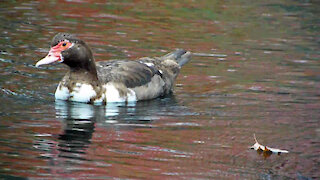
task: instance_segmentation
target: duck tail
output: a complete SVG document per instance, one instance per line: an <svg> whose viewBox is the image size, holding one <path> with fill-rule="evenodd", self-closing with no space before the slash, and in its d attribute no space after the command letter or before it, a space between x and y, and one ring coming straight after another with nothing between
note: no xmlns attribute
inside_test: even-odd
<svg viewBox="0 0 320 180"><path fill-rule="evenodd" d="M181 67L191 60L192 53L183 49L177 49L177 50L165 55L160 58L165 59L174 59L179 65Z"/></svg>

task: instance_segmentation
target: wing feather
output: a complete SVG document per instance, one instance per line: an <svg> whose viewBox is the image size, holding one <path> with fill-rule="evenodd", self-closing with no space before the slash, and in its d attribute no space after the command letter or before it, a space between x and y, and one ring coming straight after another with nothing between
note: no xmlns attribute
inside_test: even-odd
<svg viewBox="0 0 320 180"><path fill-rule="evenodd" d="M150 82L152 78L155 74L159 74L159 71L154 67L150 67L145 64L138 61L120 60L114 60L110 61L106 61L98 62L96 63L97 67L98 74L100 81L104 84L108 82L117 82L125 84L128 88L132 88L144 85Z"/></svg>

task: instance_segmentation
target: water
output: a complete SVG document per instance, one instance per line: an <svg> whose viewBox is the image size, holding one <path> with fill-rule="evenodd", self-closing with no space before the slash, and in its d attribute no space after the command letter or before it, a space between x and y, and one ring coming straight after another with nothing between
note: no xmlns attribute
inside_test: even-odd
<svg viewBox="0 0 320 180"><path fill-rule="evenodd" d="M1 1L0 6L0 97L1 103L0 120L0 178L52 178L56 179L77 178L98 178L161 179L165 178L234 179L288 179L319 178L320 132L319 126L320 112L320 90L319 2L306 0L292 1L211 1L100 1L81 0L77 1ZM37 68L33 65L49 51L49 41L58 32L76 33L92 47L97 61L111 59L136 58L146 56L159 56L178 48L185 48L197 54L190 63L183 68L177 80L174 95L160 99L132 104L113 104L106 107L75 103L55 102L53 92L67 69L62 64ZM254 144L254 132L261 144L288 150L290 154L272 155L266 158L247 148Z"/></svg>

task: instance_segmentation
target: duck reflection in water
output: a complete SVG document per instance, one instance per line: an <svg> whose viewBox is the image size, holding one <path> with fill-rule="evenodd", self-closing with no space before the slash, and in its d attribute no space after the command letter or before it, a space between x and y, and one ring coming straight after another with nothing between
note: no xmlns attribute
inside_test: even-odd
<svg viewBox="0 0 320 180"><path fill-rule="evenodd" d="M63 119L64 128L63 129L63 133L59 134L57 138L59 139L58 145L58 149L60 152L59 156L75 159L84 159L81 155L86 153L86 150L90 144L96 126L102 127L116 132L119 132L124 129L131 129L137 127L144 127L148 128L152 126L151 122L158 119L168 114L169 110L168 109L174 110L176 107L178 112L181 112L181 106L178 105L174 97L170 96L171 97L161 98L156 100L133 103L119 103L109 104L106 106L97 106L89 104L80 103L63 101L56 101L55 106L57 119Z"/></svg>
<svg viewBox="0 0 320 180"><path fill-rule="evenodd" d="M55 107L56 111L56 117L60 119L64 119L64 124L63 133L56 137L60 140L58 146L58 150L61 152L59 156L64 157L75 159L84 159L78 155L85 154L85 151L91 143L91 139L95 129L95 124L103 122L105 123L110 122L116 122L119 115L119 109L125 110L126 109L126 113L130 112L134 114L135 107L134 109L134 104L130 106L128 103L126 108L122 108L126 104L113 104L109 106L96 106L88 104L70 102L62 101L56 101Z"/></svg>
<svg viewBox="0 0 320 180"><path fill-rule="evenodd" d="M59 156L68 158L77 159L83 159L80 154L85 154L85 150L87 149L90 143L95 127L96 118L95 114L100 112L92 106L87 104L73 103L64 102L60 101L56 101L55 107L56 111L56 117L64 119L64 124L63 133L57 136L59 140L58 147L59 152L60 150Z"/></svg>
<svg viewBox="0 0 320 180"><path fill-rule="evenodd" d="M87 159L87 152L92 142L92 138L95 132L100 129L104 133L110 132L112 138L123 138L121 135L123 130L128 131L138 128L150 128L154 127L153 121L165 118L172 115L190 115L190 110L187 108L178 104L174 96L168 96L150 101L145 101L134 104L112 104L105 106L97 106L89 104L61 101L56 101L55 106L57 120L62 120L63 128L62 133L54 135L55 140L44 138L35 142L34 147L44 152L40 157L50 159L50 164L56 166L66 165L78 160L82 161ZM108 140L108 142L112 142L115 140ZM109 137L107 134L102 135ZM114 134L118 134L115 137Z"/></svg>

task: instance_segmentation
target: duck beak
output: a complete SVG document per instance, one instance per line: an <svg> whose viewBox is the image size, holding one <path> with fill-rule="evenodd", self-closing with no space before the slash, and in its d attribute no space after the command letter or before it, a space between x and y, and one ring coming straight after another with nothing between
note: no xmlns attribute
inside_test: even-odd
<svg viewBox="0 0 320 180"><path fill-rule="evenodd" d="M41 65L50 64L56 62L62 62L62 60L61 51L57 51L56 49L52 48L51 48L49 52L46 57L45 57L37 62L35 66L38 67Z"/></svg>

